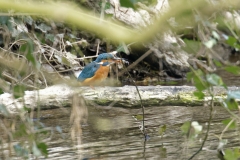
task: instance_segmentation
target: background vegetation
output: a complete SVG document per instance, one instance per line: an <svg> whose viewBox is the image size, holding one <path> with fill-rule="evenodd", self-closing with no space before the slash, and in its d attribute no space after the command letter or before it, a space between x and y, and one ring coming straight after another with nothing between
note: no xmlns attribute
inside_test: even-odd
<svg viewBox="0 0 240 160"><path fill-rule="evenodd" d="M192 61L189 69L192 72L186 75L188 80L193 82L197 90L194 95L203 100L206 94L212 96L208 103L211 113L209 117L207 131L201 147L190 159L200 152L208 136L212 119L212 113L214 105L214 86L223 86L228 92L228 87L223 81L220 76L216 74L216 70L223 70L239 76L240 70L238 61L230 62L228 58L224 58L225 54L239 54L240 45L239 36L240 20L239 11L240 6L238 0L232 0L227 3L224 1L208 1L173 0L169 1L170 7L165 14L159 14L153 13L152 15L155 19L153 23L143 29L135 29L115 20L111 14L104 19L99 14L112 5L105 1L96 1L95 12L90 5L95 3L87 1L73 1L70 3L65 1L1 0L0 6L1 13L0 18L0 93L8 92L13 94L15 98L23 97L25 90L33 90L47 87L54 84L61 83L67 83L70 85L76 85L75 79L71 76L74 70L83 67L86 53L90 51L96 53L103 51L107 52L121 48L127 47L120 51L127 52L132 49L124 44L138 43L142 44L154 41L156 34L163 34L170 30L177 36L181 37L183 41L178 42L182 49L189 53ZM0 105L2 130L4 131L0 139L2 145L7 143L17 156L21 156L28 159L31 152L33 157L48 156L47 146L43 141L41 135L50 134L48 129L41 123L37 121L33 121L33 113L26 107L19 111L19 115L11 115L4 105ZM224 121L225 128L219 138L219 154L224 154L224 158L229 159L236 159L240 157L239 148L227 149L224 153L223 146L227 143L222 137L226 130L236 127L239 120L239 115L235 112L238 108L238 102L235 100L240 98L240 93L237 91L228 93L226 98L218 99L218 104L226 109L226 113L231 115L231 118ZM193 138L203 130L197 122L186 122L181 128L183 132L189 139ZM122 6L128 7L137 10L141 4L150 7L155 5L158 1L134 1L120 1ZM72 115L72 124L77 124L83 120L79 117ZM73 137L81 132L81 128L73 127L72 133ZM168 22L174 17L174 26ZM17 120L22 122L19 126L15 126ZM61 128L57 127L54 130L61 133ZM163 127L160 130L160 135L167 128ZM84 101L80 99L79 103L84 106ZM216 48L222 48L219 55ZM227 18L226 14L230 14L232 18ZM20 142L13 145L11 143L16 141ZM8 124L4 122L7 118ZM24 143L27 139L28 144ZM11 157L11 151L9 157Z"/></svg>

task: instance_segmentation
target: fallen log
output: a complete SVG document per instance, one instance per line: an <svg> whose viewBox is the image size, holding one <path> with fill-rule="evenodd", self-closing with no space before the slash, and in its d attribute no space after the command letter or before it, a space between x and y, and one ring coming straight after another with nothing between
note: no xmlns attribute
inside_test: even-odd
<svg viewBox="0 0 240 160"><path fill-rule="evenodd" d="M95 105L121 107L141 107L141 103L136 87L132 86L116 87L95 87L94 89L89 87L73 87L63 84L61 85L56 85L39 90L31 91L25 91L24 97L21 97L17 99L14 99L13 95L9 93L5 93L0 95L0 104L6 106L10 113L16 113L20 111L24 106L28 108L37 108L38 106L42 109L49 109L59 107L70 107L72 104L72 99L73 95L77 95L84 98L86 102L86 105ZM196 98L193 94L195 87L189 86L138 86L138 89L141 96L142 102L145 107L150 106L169 106L173 105L180 106L196 106L203 105L204 102L210 98L206 96L204 100L200 100ZM215 87L214 90L215 94L215 98L223 98L227 93L225 89L219 87ZM239 87L230 87L229 90L239 90Z"/></svg>

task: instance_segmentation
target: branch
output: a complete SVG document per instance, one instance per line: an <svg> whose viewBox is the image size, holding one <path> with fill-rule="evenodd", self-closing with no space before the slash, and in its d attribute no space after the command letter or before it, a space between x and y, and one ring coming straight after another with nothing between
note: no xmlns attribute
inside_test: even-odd
<svg viewBox="0 0 240 160"><path fill-rule="evenodd" d="M41 109L47 109L56 108L60 106L67 107L72 105L71 99L73 95L77 93L84 97L88 105L90 105L94 103L99 105L106 106L113 104L117 107L130 107L128 108L138 107L138 109L141 105L140 99L135 87L136 86L112 87L96 87L93 89L89 87L78 87L76 86L72 87L64 84L59 84L61 85L56 85L39 90L33 91L25 91L25 95L23 98L22 98L14 99L12 94L6 93L0 95L0 103L6 106L11 113L15 113L19 111L19 108L23 108L23 99L24 97L25 106L29 108L37 108L38 104ZM199 100L193 96L193 92L195 91L195 87L187 86L138 86L139 94L141 94L142 104L144 107L151 106L162 106L166 105L169 106L173 105L196 106L203 105L204 100ZM214 90L217 94L215 97L223 98L223 94L226 94L224 88L215 87ZM229 87L230 90L236 90L238 87ZM206 97L207 101L210 97Z"/></svg>

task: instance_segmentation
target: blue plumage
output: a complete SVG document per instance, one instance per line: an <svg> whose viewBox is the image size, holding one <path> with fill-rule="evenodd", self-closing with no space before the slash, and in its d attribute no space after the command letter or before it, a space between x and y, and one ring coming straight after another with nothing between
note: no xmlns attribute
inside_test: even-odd
<svg viewBox="0 0 240 160"><path fill-rule="evenodd" d="M90 63L84 67L84 68L78 77L78 80L81 82L83 82L85 79L93 77L95 73L98 69L100 66L100 64L99 64L94 61Z"/></svg>
<svg viewBox="0 0 240 160"><path fill-rule="evenodd" d="M116 58L111 54L107 53L103 53L99 55L98 54L97 60L96 58L95 62L101 62L103 60L107 60Z"/></svg>

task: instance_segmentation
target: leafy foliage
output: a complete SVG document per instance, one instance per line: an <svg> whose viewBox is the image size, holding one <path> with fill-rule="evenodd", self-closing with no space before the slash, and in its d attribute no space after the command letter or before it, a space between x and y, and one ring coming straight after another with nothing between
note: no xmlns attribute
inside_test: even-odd
<svg viewBox="0 0 240 160"><path fill-rule="evenodd" d="M192 40L184 39L184 41L186 45L183 47L182 47L185 51L189 53L196 54L199 50L201 46L201 42Z"/></svg>
<svg viewBox="0 0 240 160"><path fill-rule="evenodd" d="M207 74L206 77L207 83L208 81L211 85L218 86L224 86L226 89L226 86L223 82L220 76L219 76L215 74Z"/></svg>
<svg viewBox="0 0 240 160"><path fill-rule="evenodd" d="M24 82L27 77L30 82L36 83L41 80L41 82L46 81L45 86L53 81L48 80L48 76L43 76L40 74L41 65L45 63L51 64L54 72L61 67L62 71L72 69L67 57L60 56L54 53L59 50L59 54L65 55L68 51L79 57L83 57L83 52L89 46L82 43L79 39L86 39L89 43L98 36L82 31L69 31L76 26L79 28L84 28L101 34L121 42L119 51L123 51L129 54L128 46L121 40L132 41L142 41L149 38L149 36L153 36L170 29L175 30L168 25L160 22L165 22L173 15L180 19L179 23L177 27L184 27L189 24L196 26L190 26L198 29L190 33L191 39L184 38L185 47L181 47L188 53L194 53L195 58L199 60L203 59L204 63L192 70L192 72L187 74L187 79L194 82L196 90L193 94L201 100L209 96L212 103L214 98L213 86L220 86L228 89L221 77L209 69L217 67L221 67L227 71L236 75L239 75L240 70L239 66L226 63L221 59L221 55L215 56L211 54L214 47L219 46L220 42L233 48L237 51L240 49L239 40L235 30L231 28L230 24L227 24L230 31L229 35L223 36L222 31L213 26L218 10L214 9L200 3L193 5L195 13L192 12L193 8L187 8L188 5L183 5L180 1L181 5L172 6L173 10L165 15L164 15L147 29L143 36L135 36L137 32L124 27L120 25L113 24L110 22L99 23L98 19L84 10L81 12L77 12L72 8L64 8L68 14L61 17L61 21L64 20L72 25L64 28L62 23L54 23L55 28L50 25L39 18L33 19L29 16L0 16L0 23L5 33L9 33L9 35L0 35L0 46L4 46L9 53L19 60L21 65L15 65L19 68L23 64L27 64L26 74L16 73L18 70L10 71L13 83L13 94L15 98L23 97L26 89ZM27 116L21 119L22 123L18 126L18 130L13 135L14 138L28 138L28 146L21 143L14 145L14 149L17 155L27 158L31 152L38 157L43 155L47 157L47 145L38 139L38 134L47 134L47 131L38 131L45 128L43 124L35 123ZM233 111L239 108L237 99L240 99L239 91L234 92L228 92L227 98L219 102L233 115ZM197 122L185 122L181 128L182 132L190 138L196 138L198 134L202 132L202 126ZM120 0L120 5L137 10L139 2L150 6L157 3L157 0L143 1L145 0ZM231 150L227 148L225 158L228 159L235 159L239 158L239 149ZM222 122L226 126L232 122L228 129L235 129L238 119L229 118ZM6 117L10 115L5 105L0 105L0 112ZM25 7L20 3L21 8L12 3L13 11L21 11ZM33 13L36 6L29 0L29 8L26 10ZM163 125L158 131L161 136L166 130L166 125ZM41 13L48 14L52 18L59 19L54 13ZM39 14L43 11L47 11L51 9L45 6L42 11L39 7ZM141 114L134 116L138 120L142 120L143 116ZM55 129L62 134L62 129L58 125ZM103 9L107 9L111 7L108 1ZM81 17L82 21L79 21L73 18L74 16ZM179 17L183 17L191 23L186 23ZM166 153L166 150L163 146L159 151ZM65 30L61 33L56 33L55 29L59 30ZM211 115L207 125L211 126ZM32 111L25 107L23 111ZM196 18L190 22L189 17ZM213 109L213 103L208 107ZM161 24L161 31L159 31L159 24ZM95 53L94 47L90 49ZM103 120L103 124L109 124ZM202 12L206 12L206 17ZM79 34L84 35L79 38ZM98 44L106 43L102 41ZM0 89L0 94L4 92ZM227 10L230 6L226 6ZM5 40L10 38L10 41ZM224 41L221 40L225 37Z"/></svg>
<svg viewBox="0 0 240 160"><path fill-rule="evenodd" d="M120 5L124 7L131 8L135 10L137 9L137 4L138 2L148 5L153 5L157 4L157 0L147 0L149 1L141 0L120 0Z"/></svg>
<svg viewBox="0 0 240 160"><path fill-rule="evenodd" d="M228 128L231 129L236 129L237 126L236 121L233 121L229 126ZM233 120L230 118L228 119L226 119L221 122L226 126Z"/></svg>
<svg viewBox="0 0 240 160"><path fill-rule="evenodd" d="M240 44L239 44L237 39L236 38L232 36L228 36L228 39L226 41L227 44L232 47L238 50L240 50Z"/></svg>
<svg viewBox="0 0 240 160"><path fill-rule="evenodd" d="M240 73L240 67L236 66L232 66L230 65L223 68L230 73L231 73L235 75L239 75Z"/></svg>
<svg viewBox="0 0 240 160"><path fill-rule="evenodd" d="M14 90L13 88L14 93L13 94L15 98L23 97L24 96L25 86L21 85L18 85L14 86Z"/></svg>
<svg viewBox="0 0 240 160"><path fill-rule="evenodd" d="M236 160L240 158L240 155L239 148L236 148L232 150L230 149L226 149L224 158L227 160Z"/></svg>
<svg viewBox="0 0 240 160"><path fill-rule="evenodd" d="M164 126L159 127L159 135L163 136L163 135L166 131L167 128L166 125L162 125Z"/></svg>
<svg viewBox="0 0 240 160"><path fill-rule="evenodd" d="M135 4L140 0L120 0L121 7L122 6L124 7L136 9Z"/></svg>

